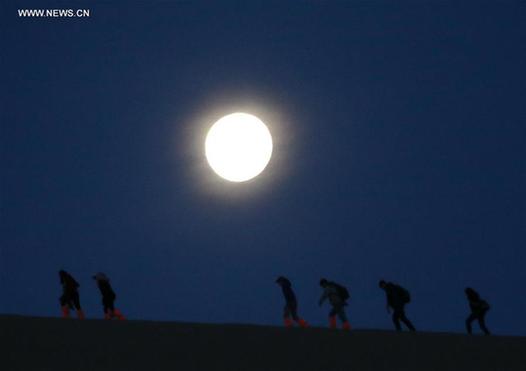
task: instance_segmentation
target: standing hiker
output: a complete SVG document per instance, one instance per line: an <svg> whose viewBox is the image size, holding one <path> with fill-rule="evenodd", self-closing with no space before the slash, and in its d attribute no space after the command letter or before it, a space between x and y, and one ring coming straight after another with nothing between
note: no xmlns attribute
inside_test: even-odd
<svg viewBox="0 0 526 371"><path fill-rule="evenodd" d="M277 278L276 282L281 288L286 302L283 313L284 323L286 327L293 327L293 320L301 327L308 327L307 322L298 316L297 311L297 302L295 294L291 287L291 283L286 277L281 276Z"/></svg>
<svg viewBox="0 0 526 371"><path fill-rule="evenodd" d="M349 295L348 291L345 287L334 282L329 281L324 278L320 279L320 285L323 289L323 293L319 301L319 305L320 307L327 298L332 306L332 308L329 314L329 327L334 330L337 326L337 320L336 316L338 316L342 322L342 328L349 331L351 327L346 315L344 307L348 304L345 302L349 299Z"/></svg>
<svg viewBox="0 0 526 371"><path fill-rule="evenodd" d="M78 290L79 285L77 282L70 274L63 270L60 270L59 273L60 282L62 286L63 293L59 300L61 305L62 315L63 318L70 318L70 309L74 309L77 311L77 315L79 319L84 319L85 317L83 312L81 308L79 295Z"/></svg>
<svg viewBox="0 0 526 371"><path fill-rule="evenodd" d="M469 287L465 289L465 293L468 300L471 311L471 313L466 320L466 327L468 334L472 334L472 327L471 325L474 320L478 320L480 328L487 335L491 335L485 324L485 317L487 312L490 308L489 304L485 300L481 299L478 293L472 288Z"/></svg>
<svg viewBox="0 0 526 371"><path fill-rule="evenodd" d="M120 320L124 320L125 318L119 310L114 307L114 302L116 298L116 295L111 286L109 278L103 273L100 272L93 276L93 278L96 282L99 289L102 295L102 301L104 313L104 318L109 319L116 318Z"/></svg>
<svg viewBox="0 0 526 371"><path fill-rule="evenodd" d="M382 280L378 283L380 288L385 291L387 299L387 303L386 307L389 314L392 307L393 311L392 320L394 324L397 331L402 331L400 321L405 324L410 331L417 331L413 325L410 320L406 317L405 310L405 305L410 302L410 295L409 291L397 284Z"/></svg>

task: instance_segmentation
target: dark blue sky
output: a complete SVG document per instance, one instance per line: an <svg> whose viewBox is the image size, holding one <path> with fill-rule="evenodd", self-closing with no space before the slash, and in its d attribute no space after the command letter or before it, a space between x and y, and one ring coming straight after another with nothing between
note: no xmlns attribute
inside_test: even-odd
<svg viewBox="0 0 526 371"><path fill-rule="evenodd" d="M522 1L450 1L246 2L38 2L25 8L89 8L92 16L85 19L19 19L16 5L2 5L0 312L39 315L59 315L58 268L69 270L81 284L81 299L88 317L102 317L100 299L90 276L100 270L111 276L122 311L131 318L269 324L281 324L282 296L273 279L284 273L294 282L303 316L313 324L325 326L329 307L317 308L320 276L347 284L352 296L348 312L352 325L362 328L392 328L377 281L382 278L399 282L410 290L413 298L407 313L420 330L461 331L468 309L462 288L473 285L492 305L487 324L496 333L525 335L526 191L526 3ZM236 111L255 114L268 124L275 141L274 154L266 171L249 183L235 184L220 180L207 165L204 155L205 129L222 115Z"/></svg>

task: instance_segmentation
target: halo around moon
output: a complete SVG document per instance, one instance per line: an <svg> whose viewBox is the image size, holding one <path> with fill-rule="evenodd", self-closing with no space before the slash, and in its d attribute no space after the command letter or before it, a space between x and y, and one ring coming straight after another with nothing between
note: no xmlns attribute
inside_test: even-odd
<svg viewBox="0 0 526 371"><path fill-rule="evenodd" d="M218 120L209 130L205 142L205 151L207 160L212 169L221 177L232 182L244 182L257 176L265 169L271 158L273 146L271 134L266 125L258 118L252 115L244 113L233 113Z"/></svg>

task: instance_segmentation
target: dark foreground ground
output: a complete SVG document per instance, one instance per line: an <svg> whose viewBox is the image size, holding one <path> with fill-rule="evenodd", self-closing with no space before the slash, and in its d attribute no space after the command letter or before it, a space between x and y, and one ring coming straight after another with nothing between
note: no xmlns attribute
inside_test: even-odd
<svg viewBox="0 0 526 371"><path fill-rule="evenodd" d="M34 318L10 316L0 316L0 370L10 371L19 370L149 370L185 370L230 371L273 370L330 371L337 370L412 371L439 370L444 371L461 370L526 371L526 337L490 337L424 333L415 334L374 331L358 331L346 333L314 328L304 330L244 325L216 325L137 321L65 320L49 318Z"/></svg>

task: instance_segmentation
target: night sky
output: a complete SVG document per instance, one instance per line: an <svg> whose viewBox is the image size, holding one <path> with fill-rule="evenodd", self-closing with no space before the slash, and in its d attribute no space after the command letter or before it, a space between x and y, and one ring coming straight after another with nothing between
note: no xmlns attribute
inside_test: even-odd
<svg viewBox="0 0 526 371"><path fill-rule="evenodd" d="M472 285L493 306L486 320L493 333L526 335L526 162L526 1L390 1L331 2L108 2L24 2L23 8L87 8L90 18L19 18L16 4L2 4L1 158L0 313L60 316L58 269L66 269L80 282L81 301L88 317L102 318L99 292L90 276L101 270L109 276L117 293L117 306L131 319L245 323L281 325L283 298L274 278L284 274L293 281L302 314L313 325L327 326L328 305L318 308L321 276L347 285L352 296L347 312L354 328L393 328L378 281L382 278L400 283L411 291L412 301L406 312L419 330L462 332L469 309L462 289ZM220 179L209 167L203 154L207 128L223 115L238 111L254 114L267 124L274 138L274 155L262 175L239 185Z"/></svg>

